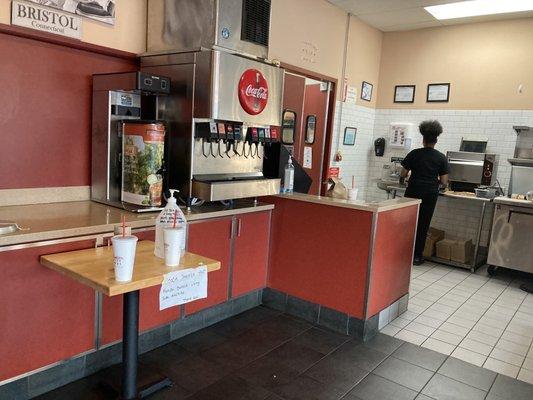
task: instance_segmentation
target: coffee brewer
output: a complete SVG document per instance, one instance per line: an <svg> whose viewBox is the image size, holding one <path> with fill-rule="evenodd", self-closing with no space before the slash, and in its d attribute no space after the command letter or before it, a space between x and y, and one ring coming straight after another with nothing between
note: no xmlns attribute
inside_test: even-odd
<svg viewBox="0 0 533 400"><path fill-rule="evenodd" d="M157 108L159 96L170 93L170 80L166 77L138 72L93 75L92 163L92 175L91 196L92 200L138 212L158 210L162 207L162 191L166 182L164 161L166 124L159 120Z"/></svg>

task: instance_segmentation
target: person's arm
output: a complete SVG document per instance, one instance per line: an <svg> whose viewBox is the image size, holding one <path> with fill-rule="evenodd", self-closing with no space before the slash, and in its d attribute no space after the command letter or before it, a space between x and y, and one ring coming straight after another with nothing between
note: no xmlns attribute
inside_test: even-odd
<svg viewBox="0 0 533 400"><path fill-rule="evenodd" d="M446 188L448 186L449 180L449 165L448 161L445 157L444 159L439 172L439 180L440 184Z"/></svg>
<svg viewBox="0 0 533 400"><path fill-rule="evenodd" d="M404 184L405 182L405 178L407 178L411 170L412 160L412 152L411 152L407 154L407 155L401 163L402 167L402 169L400 173L400 178L399 182L400 184Z"/></svg>

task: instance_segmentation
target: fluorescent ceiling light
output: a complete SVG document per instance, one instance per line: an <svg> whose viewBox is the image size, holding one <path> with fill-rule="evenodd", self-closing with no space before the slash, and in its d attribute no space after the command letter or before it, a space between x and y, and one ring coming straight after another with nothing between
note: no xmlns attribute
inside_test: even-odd
<svg viewBox="0 0 533 400"><path fill-rule="evenodd" d="M470 0L440 5L424 7L426 11L432 14L436 19L441 20L460 18L498 14L520 12L533 10L533 0Z"/></svg>

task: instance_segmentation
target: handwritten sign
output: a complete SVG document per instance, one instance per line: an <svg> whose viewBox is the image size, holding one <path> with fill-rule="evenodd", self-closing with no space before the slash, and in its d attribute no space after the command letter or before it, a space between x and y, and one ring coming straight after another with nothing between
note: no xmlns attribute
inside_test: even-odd
<svg viewBox="0 0 533 400"><path fill-rule="evenodd" d="M160 292L160 310L190 302L207 297L207 266L203 265L196 268L192 268L178 271L174 271L166 274Z"/></svg>

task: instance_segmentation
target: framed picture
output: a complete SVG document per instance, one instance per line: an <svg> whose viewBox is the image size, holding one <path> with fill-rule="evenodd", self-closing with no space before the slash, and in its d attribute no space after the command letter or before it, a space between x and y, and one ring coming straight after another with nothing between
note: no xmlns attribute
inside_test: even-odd
<svg viewBox="0 0 533 400"><path fill-rule="evenodd" d="M351 127L346 127L344 131L344 136L343 145L351 145L351 146L355 145L356 134L357 132L357 128Z"/></svg>
<svg viewBox="0 0 533 400"><path fill-rule="evenodd" d="M81 16L97 20L106 24L115 25L116 0L95 0L91 1L83 0L28 0L34 3L62 10L62 11L80 15Z"/></svg>
<svg viewBox="0 0 533 400"><path fill-rule="evenodd" d="M394 99L394 103L412 103L414 102L415 94L415 85L396 85L395 88Z"/></svg>
<svg viewBox="0 0 533 400"><path fill-rule="evenodd" d="M434 84L428 84L427 89L427 102L448 102L449 100L450 87L450 83L438 83Z"/></svg>
<svg viewBox="0 0 533 400"><path fill-rule="evenodd" d="M367 101L371 101L373 88L373 85L365 81L363 81L362 84L361 95L361 99Z"/></svg>

